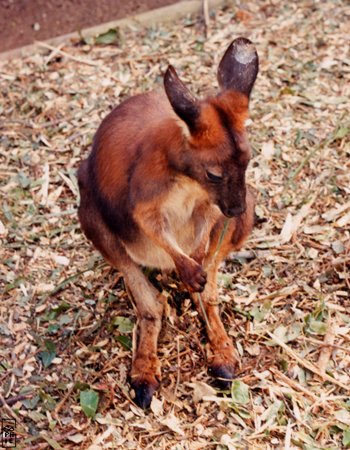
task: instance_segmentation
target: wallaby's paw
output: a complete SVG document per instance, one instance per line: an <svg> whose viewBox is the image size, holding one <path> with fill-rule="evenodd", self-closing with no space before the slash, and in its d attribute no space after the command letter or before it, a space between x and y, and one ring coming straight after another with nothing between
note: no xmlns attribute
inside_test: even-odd
<svg viewBox="0 0 350 450"><path fill-rule="evenodd" d="M206 254L205 249L206 248L200 248L195 251L195 252L190 255L190 258L196 261L198 264L202 265Z"/></svg>
<svg viewBox="0 0 350 450"><path fill-rule="evenodd" d="M201 292L204 290L207 280L207 275L202 266L192 259L187 259L182 265L177 267L181 280L185 286L186 289L190 292Z"/></svg>
<svg viewBox="0 0 350 450"><path fill-rule="evenodd" d="M131 382L131 387L135 393L134 402L141 408L145 410L148 409L151 403L153 394L159 387L160 383L154 378L152 379L136 379Z"/></svg>

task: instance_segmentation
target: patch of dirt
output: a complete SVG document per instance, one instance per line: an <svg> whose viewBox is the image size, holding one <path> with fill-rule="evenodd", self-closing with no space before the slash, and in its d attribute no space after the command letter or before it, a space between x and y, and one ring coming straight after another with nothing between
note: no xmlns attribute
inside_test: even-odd
<svg viewBox="0 0 350 450"><path fill-rule="evenodd" d="M174 3L177 0L148 0L144 1L138 0L74 0L38 0L34 1L20 0L1 0L0 5L0 52L30 44L37 40L44 40L110 21L133 15Z"/></svg>

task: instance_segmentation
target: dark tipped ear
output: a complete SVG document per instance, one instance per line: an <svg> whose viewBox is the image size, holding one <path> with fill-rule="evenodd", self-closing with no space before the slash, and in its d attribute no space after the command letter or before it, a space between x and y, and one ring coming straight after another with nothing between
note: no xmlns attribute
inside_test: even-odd
<svg viewBox="0 0 350 450"><path fill-rule="evenodd" d="M199 105L198 102L178 77L174 67L170 65L167 70L164 76L164 85L167 96L171 105L175 112L188 126L191 131L195 129L200 113Z"/></svg>
<svg viewBox="0 0 350 450"><path fill-rule="evenodd" d="M259 61L257 52L251 41L243 37L239 37L232 42L226 51L219 65L217 77L221 89L226 90L234 90L243 93L249 98L252 89L258 73L259 65Z"/></svg>

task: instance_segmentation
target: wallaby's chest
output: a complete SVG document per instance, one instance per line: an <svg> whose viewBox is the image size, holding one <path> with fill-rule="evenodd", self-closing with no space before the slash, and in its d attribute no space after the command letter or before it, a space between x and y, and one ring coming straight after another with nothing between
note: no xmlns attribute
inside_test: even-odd
<svg viewBox="0 0 350 450"><path fill-rule="evenodd" d="M206 205L209 213L211 208L206 191L203 190L199 184L184 177L180 177L173 185L167 194L162 200L159 205L159 210L166 223L166 231L174 242L176 242L183 252L189 255L195 251L198 245L203 228L207 226ZM134 261L146 266L155 267L162 269L174 269L174 263L170 256L154 242L141 232L136 242L127 245L127 250Z"/></svg>
<svg viewBox="0 0 350 450"><path fill-rule="evenodd" d="M196 214L199 206L208 202L208 197L207 193L197 182L193 181L186 177L179 177L177 181L175 182L162 202L161 207L161 212L173 229L180 228L184 225L192 223L192 221L197 219Z"/></svg>

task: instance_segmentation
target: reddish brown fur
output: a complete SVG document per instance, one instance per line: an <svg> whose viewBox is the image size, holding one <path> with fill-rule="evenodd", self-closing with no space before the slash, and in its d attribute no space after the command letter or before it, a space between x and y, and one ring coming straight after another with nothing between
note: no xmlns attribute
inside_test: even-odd
<svg viewBox="0 0 350 450"><path fill-rule="evenodd" d="M84 232L109 263L121 271L136 305L139 321L137 347L135 351L131 374L131 381L136 393L135 401L143 407L147 407L160 380L160 365L157 356L157 339L161 327L164 299L142 274L139 265L148 265L168 270L175 268L186 289L193 293L193 300L201 315L203 311L199 304L198 293L203 291L202 300L209 322L207 329L210 346L209 365L216 377L232 378L237 361L232 343L226 333L220 318L217 303L216 277L219 264L230 251L240 248L253 227L254 198L245 185L245 170L252 153L243 127L248 114L248 97L251 91L245 91L244 85L252 86L254 80L244 83L225 72L240 62L228 63L233 54L227 51L222 61L220 75L225 85L219 95L199 102L192 97L177 77L175 70L170 68L165 75L165 88L167 96L162 92L152 92L133 97L120 105L105 118L95 136L92 153L79 169L78 176L81 198L79 216ZM226 235L222 235L225 220L228 222ZM234 90L236 83L244 92Z"/></svg>
<svg viewBox="0 0 350 450"><path fill-rule="evenodd" d="M236 131L241 133L245 131L245 122L248 117L248 100L247 96L239 92L233 91L228 91L214 100L222 109L226 111L227 115L231 118L233 127Z"/></svg>

